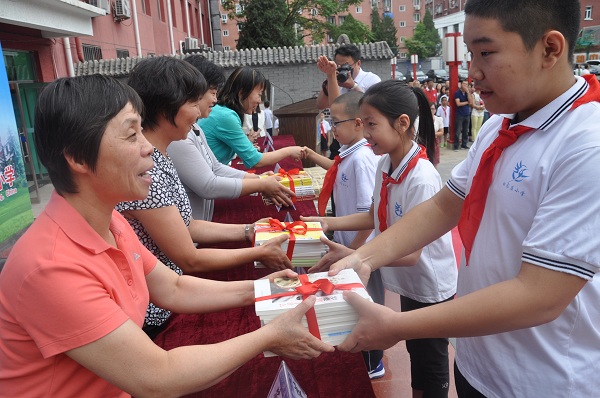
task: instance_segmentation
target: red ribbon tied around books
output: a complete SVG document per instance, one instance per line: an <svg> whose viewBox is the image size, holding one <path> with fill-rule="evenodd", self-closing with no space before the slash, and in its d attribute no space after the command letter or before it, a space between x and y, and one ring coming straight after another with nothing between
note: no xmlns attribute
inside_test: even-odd
<svg viewBox="0 0 600 398"><path fill-rule="evenodd" d="M364 285L360 283L334 284L328 279L319 279L313 282L309 282L307 274L299 274L298 278L301 284L295 290L256 298L255 301L261 301L299 294L301 294L304 300L310 296L315 294L320 290L327 295L331 294L335 290L350 290L358 288L364 288ZM317 318L313 307L306 312L306 316L308 325L309 332L318 339L321 339Z"/></svg>
<svg viewBox="0 0 600 398"><path fill-rule="evenodd" d="M297 168L292 169L288 171L287 171L282 168L281 167L276 175L281 177L283 178L287 178L289 182L290 188L292 192L296 193L293 179L292 175L299 175L301 171ZM296 196L291 197L292 201L292 202L296 202Z"/></svg>
<svg viewBox="0 0 600 398"><path fill-rule="evenodd" d="M305 222L301 221L295 221L290 223L282 222L276 219L269 218L269 225L271 226L266 229L262 228L259 228L258 231L265 232L279 232L288 231L290 236L289 235L288 246L286 254L289 259L292 260L295 244L295 234L304 235L309 230Z"/></svg>

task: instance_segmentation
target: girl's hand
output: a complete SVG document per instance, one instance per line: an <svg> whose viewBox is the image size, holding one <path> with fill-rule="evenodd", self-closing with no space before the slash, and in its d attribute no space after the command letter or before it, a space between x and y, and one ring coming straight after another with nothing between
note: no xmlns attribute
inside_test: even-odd
<svg viewBox="0 0 600 398"><path fill-rule="evenodd" d="M324 218L322 217L312 216L308 217L300 216L300 220L304 221L305 222L320 222L324 233L328 231L329 229L328 225Z"/></svg>
<svg viewBox="0 0 600 398"><path fill-rule="evenodd" d="M308 273L321 272L329 270L330 266L339 260L348 256L354 252L354 250L347 247L338 243L336 243L324 237L321 237L321 241L327 245L329 249L328 253L323 256L320 261L308 270Z"/></svg>

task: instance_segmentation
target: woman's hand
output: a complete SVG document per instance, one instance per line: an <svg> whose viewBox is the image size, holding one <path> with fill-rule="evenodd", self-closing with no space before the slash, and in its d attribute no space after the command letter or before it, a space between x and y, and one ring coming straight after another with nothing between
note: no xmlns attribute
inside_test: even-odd
<svg viewBox="0 0 600 398"><path fill-rule="evenodd" d="M291 146L284 148L288 151L288 156L294 159L295 160L301 160L303 155L303 148L299 146Z"/></svg>
<svg viewBox="0 0 600 398"><path fill-rule="evenodd" d="M256 247L260 250L260 256L256 259L265 265L265 267L277 270L291 269L292 267L291 261L281 247L282 243L289 239L289 235L283 235L275 237Z"/></svg>
<svg viewBox="0 0 600 398"><path fill-rule="evenodd" d="M296 307L282 314L263 327L273 335L268 349L280 356L295 359L309 359L318 357L323 352L332 352L335 350L333 346L325 343L313 336L301 323L302 318L308 310L314 306L315 300L315 296L310 296Z"/></svg>
<svg viewBox="0 0 600 398"><path fill-rule="evenodd" d="M280 183L281 177L277 176L270 176L262 179L262 186L261 193L266 197L270 199L275 205L280 206L292 206L293 204L291 197L296 196L294 192Z"/></svg>
<svg viewBox="0 0 600 398"><path fill-rule="evenodd" d="M274 272L260 279L267 279L273 282L275 278L284 278L282 277L290 278L294 278L299 277L297 273L290 269L285 269L283 270Z"/></svg>

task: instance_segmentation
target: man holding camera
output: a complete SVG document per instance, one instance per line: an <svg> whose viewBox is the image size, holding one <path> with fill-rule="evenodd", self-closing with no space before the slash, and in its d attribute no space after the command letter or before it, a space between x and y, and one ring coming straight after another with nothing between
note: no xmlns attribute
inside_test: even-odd
<svg viewBox="0 0 600 398"><path fill-rule="evenodd" d="M366 72L361 69L361 54L359 48L351 44L338 47L335 52L334 61L330 61L325 55L318 58L317 65L319 70L326 74L327 78L323 83L321 90L317 99L317 105L319 109L328 108L333 101L340 95L351 90L364 92L372 85L381 81L380 77L375 74L370 72Z"/></svg>

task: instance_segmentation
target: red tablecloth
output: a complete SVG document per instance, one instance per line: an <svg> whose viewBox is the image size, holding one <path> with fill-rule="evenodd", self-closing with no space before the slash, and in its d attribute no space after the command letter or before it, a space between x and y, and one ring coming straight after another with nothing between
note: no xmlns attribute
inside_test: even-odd
<svg viewBox="0 0 600 398"><path fill-rule="evenodd" d="M367 398L375 396L361 355L336 352L324 354L315 360L286 361L292 373L309 398L327 398L346 397ZM166 329L156 337L155 342L165 349L171 349L179 346L217 343L256 330L261 326L252 306L208 314L173 314ZM281 359L277 357L265 358L261 354L247 363L223 381L204 391L190 396L195 397L234 398L241 397L266 397L277 372ZM300 201L295 203L296 209L284 208L279 212L272 206L265 206L260 196L249 196L234 200L220 200L215 203L214 221L232 223L249 223L268 216L283 220L288 211L295 221L302 215L316 215L316 210L312 201ZM200 274L196 276L219 280L229 280L256 279L266 275L271 271L254 269L253 264L246 264L233 270ZM295 144L292 136L279 136L274 138L276 148ZM286 169L301 167L300 162L285 158L279 165ZM242 247L246 244L227 244L219 247L229 248ZM272 170L272 166L255 170L259 173ZM235 158L232 166L242 168ZM221 358L214 358L215 362Z"/></svg>

